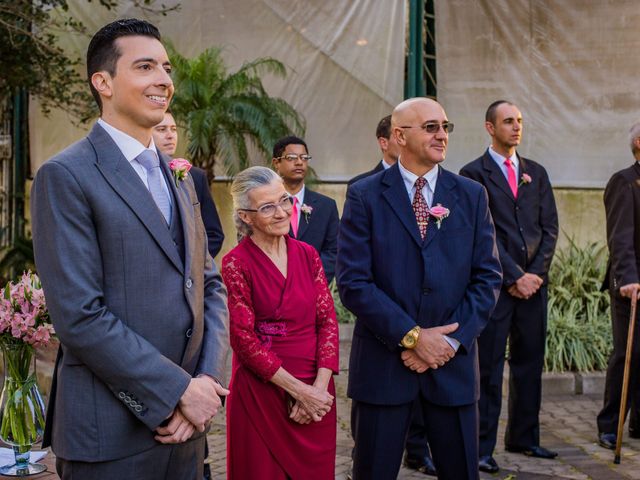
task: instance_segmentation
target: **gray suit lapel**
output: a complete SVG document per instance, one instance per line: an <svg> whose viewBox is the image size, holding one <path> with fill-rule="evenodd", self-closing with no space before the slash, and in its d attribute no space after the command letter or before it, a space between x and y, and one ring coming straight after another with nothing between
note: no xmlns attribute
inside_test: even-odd
<svg viewBox="0 0 640 480"><path fill-rule="evenodd" d="M115 143L102 127L95 125L88 137L96 152L97 160L97 167L105 179L115 191L132 210L148 230L160 247L180 272L185 270L168 228L151 195L135 171L131 166Z"/></svg>

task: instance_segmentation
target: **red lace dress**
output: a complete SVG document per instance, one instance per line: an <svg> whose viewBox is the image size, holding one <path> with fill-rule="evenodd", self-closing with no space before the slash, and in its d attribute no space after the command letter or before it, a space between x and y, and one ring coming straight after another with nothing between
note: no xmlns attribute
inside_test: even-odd
<svg viewBox="0 0 640 480"><path fill-rule="evenodd" d="M234 480L325 480L335 478L336 424L336 406L320 422L301 425L289 419L289 398L284 390L268 381L281 366L295 377L309 384L315 380L318 368L324 367L338 373L338 330L332 298L328 289L320 258L314 248L287 236L288 267L286 279L264 252L247 236L223 258L222 275L228 290L228 302L230 314L230 341L233 352L231 391L227 401L227 478ZM328 391L335 396L333 378Z"/></svg>

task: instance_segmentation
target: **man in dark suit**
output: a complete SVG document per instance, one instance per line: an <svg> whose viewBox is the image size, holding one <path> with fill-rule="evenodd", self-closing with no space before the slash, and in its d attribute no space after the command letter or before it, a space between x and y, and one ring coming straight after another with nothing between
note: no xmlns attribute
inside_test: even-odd
<svg viewBox="0 0 640 480"><path fill-rule="evenodd" d="M206 426L222 404L218 396L229 394L216 380L223 377L228 341L226 291L208 251L199 205L190 174L176 182L164 156L156 151L151 128L161 121L173 94L171 66L157 29L147 22L129 19L110 23L94 35L87 50L87 69L91 89L102 115L88 136L47 161L38 171L32 189L33 234L35 258L53 323L61 345L56 363L43 446L51 445L56 455L56 467L62 480L86 479L191 480L202 477Z"/></svg>
<svg viewBox="0 0 640 480"><path fill-rule="evenodd" d="M520 156L516 152L522 133L522 115L514 104L501 100L491 104L486 113L485 127L492 140L491 145L482 156L465 166L459 173L483 184L489 196L489 205L496 229L498 249L504 277L499 300L489 323L479 338L481 393L479 405L480 419L480 470L495 473L499 468L492 455L495 447L502 396L502 383L506 343L510 339L509 358L510 374L509 415L505 438L506 450L542 458L554 458L557 454L539 446L539 413L541 397L541 378L545 351L547 304L547 276L555 248L558 231L558 217L552 190L546 171L540 164Z"/></svg>
<svg viewBox="0 0 640 480"><path fill-rule="evenodd" d="M354 183L348 190L338 241L337 281L342 301L357 317L350 358L348 394L352 399L352 421L355 444L353 480L388 480L397 478L414 402L417 398L423 411L434 462L440 479L477 479L477 429L478 369L476 339L488 320L497 299L501 278L494 231L484 189L478 184L444 170L439 165L444 159L452 125L438 102L424 98L414 98L398 104L392 115L393 132L401 152L399 162L389 169Z"/></svg>
<svg viewBox="0 0 640 480"><path fill-rule="evenodd" d="M391 114L382 118L379 122L376 129L376 138L383 156L380 162L371 170L360 174L352 178L348 183L349 186L357 181L389 168L397 162L399 153L399 150L394 138L391 134Z"/></svg>
<svg viewBox="0 0 640 480"><path fill-rule="evenodd" d="M323 265L328 284L334 279L337 250L337 235L339 223L339 217L336 202L331 198L311 190L305 186L304 180L311 160L306 143L300 138L293 136L287 136L277 141L273 148L273 156L272 163L275 170L284 180L285 189L294 199L294 203L291 221L290 235L295 238L311 245L319 252Z"/></svg>
<svg viewBox="0 0 640 480"><path fill-rule="evenodd" d="M407 436L406 449L406 453L403 464L407 467L428 475L436 476L437 472L432 460L426 437L426 430L422 414L422 410L419 406L414 411L414 416ZM399 148L395 140L395 136L391 135L391 115L387 115L380 120L376 128L376 138L383 156L382 160L371 170L358 175L348 182L349 186L357 181L388 169L397 162L399 154Z"/></svg>
<svg viewBox="0 0 640 480"><path fill-rule="evenodd" d="M611 301L611 310L614 347L608 364L605 387L604 405L597 418L600 446L614 450L616 445L623 375L630 314L630 299L640 291L640 123L636 123L630 130L630 147L635 160L633 165L614 174L609 181L605 189L604 198L609 256L605 285L609 290ZM627 412L631 409L629 432L630 438L640 438L640 419L638 413L640 406L640 383L637 379L640 362L640 335L635 334L632 354L629 396L631 401L627 403Z"/></svg>
<svg viewBox="0 0 640 480"><path fill-rule="evenodd" d="M215 257L221 249L224 239L224 235L217 210L210 191L208 178L206 173L203 169L196 167L192 167L190 171L194 184L201 209L201 213L208 239L208 249L212 257ZM165 114L162 122L155 126L153 130L154 143L159 150L170 158L174 158L177 147L178 139L177 125L172 114L169 109Z"/></svg>

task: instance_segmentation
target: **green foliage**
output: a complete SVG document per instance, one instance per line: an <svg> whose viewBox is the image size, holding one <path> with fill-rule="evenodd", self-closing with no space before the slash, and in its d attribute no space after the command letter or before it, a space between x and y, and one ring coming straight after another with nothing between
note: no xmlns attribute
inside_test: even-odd
<svg viewBox="0 0 640 480"><path fill-rule="evenodd" d="M35 272L35 263L33 247L33 243L31 239L26 237L18 237L14 244L4 249L0 250L0 284L4 284L10 279L25 271L31 271Z"/></svg>
<svg viewBox="0 0 640 480"><path fill-rule="evenodd" d="M330 290L333 298L336 314L337 319L339 323L355 323L356 318L354 314L347 309L342 303L339 296L337 284L334 280L330 286Z"/></svg>
<svg viewBox="0 0 640 480"><path fill-rule="evenodd" d="M53 108L63 108L78 120L85 121L95 115L97 111L85 79L77 70L82 61L78 56L70 54L59 46L59 35L87 35L85 26L69 13L69 2L65 0L1 0L0 5L0 92L0 99L8 98L21 88L26 88L30 94L40 100L43 112L47 114ZM155 0L134 0L133 4L144 11L165 14L179 7L154 6ZM118 6L120 0L85 0L110 10Z"/></svg>
<svg viewBox="0 0 640 480"><path fill-rule="evenodd" d="M219 48L209 48L191 60L178 53L172 45L167 45L173 68L173 78L175 86L175 93L171 108L178 124L186 127L188 138L188 152L193 163L205 169L213 177L215 161L222 161L226 175L232 176L249 165L248 143L254 146L266 159L270 159L272 147L278 139L291 133L299 135L304 133L304 119L283 99L270 97L262 85L261 75L270 74L285 78L287 68L280 62L272 58L261 58L245 63L235 73L228 73Z"/></svg>
<svg viewBox="0 0 640 480"><path fill-rule="evenodd" d="M557 253L550 270L549 302L548 307L548 327L545 362L545 370L554 372L571 371L585 372L605 369L612 346L612 338L609 307L610 302L608 293L599 291L606 269L606 249L593 243L582 248L577 246L573 240L569 238L570 244L568 248Z"/></svg>

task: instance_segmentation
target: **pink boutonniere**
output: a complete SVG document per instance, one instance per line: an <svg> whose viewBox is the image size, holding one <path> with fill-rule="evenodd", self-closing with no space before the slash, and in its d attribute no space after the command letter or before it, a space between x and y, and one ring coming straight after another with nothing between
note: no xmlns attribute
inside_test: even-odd
<svg viewBox="0 0 640 480"><path fill-rule="evenodd" d="M429 209L428 210L428 214L433 217L436 221L437 228L440 229L442 221L449 216L450 212L448 208L444 207L440 204L437 205Z"/></svg>
<svg viewBox="0 0 640 480"><path fill-rule="evenodd" d="M191 163L185 159L181 158L177 158L169 161L169 166L173 174L176 187L180 186L179 185L178 181L183 181L186 177L187 174L192 167Z"/></svg>
<svg viewBox="0 0 640 480"><path fill-rule="evenodd" d="M523 173L521 177L521 180L519 186L525 185L531 183L532 181L532 180L531 176L526 173Z"/></svg>
<svg viewBox="0 0 640 480"><path fill-rule="evenodd" d="M314 208L310 206L305 204L301 204L300 210L304 216L307 223L309 222L309 218L312 213L313 209Z"/></svg>

